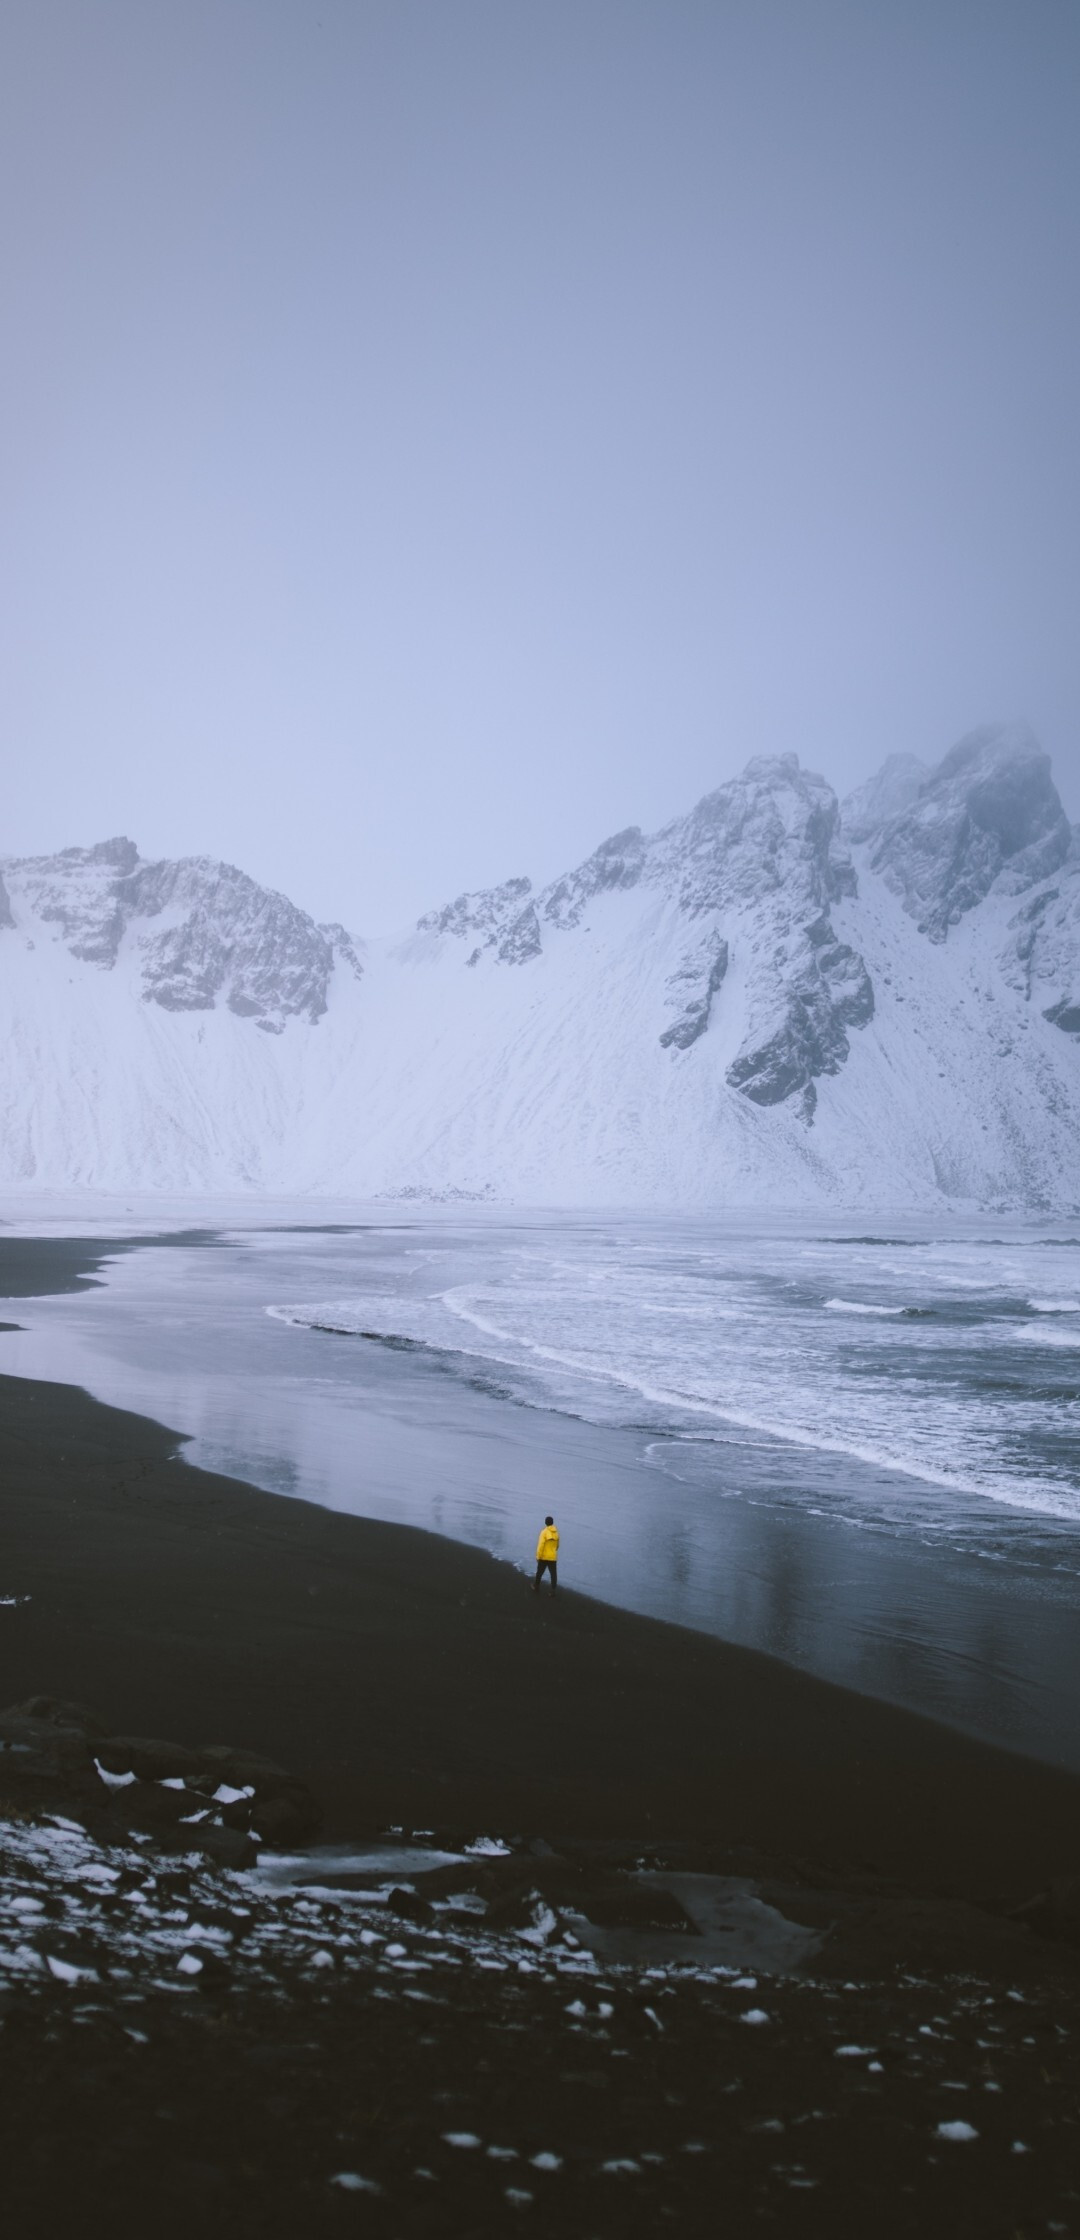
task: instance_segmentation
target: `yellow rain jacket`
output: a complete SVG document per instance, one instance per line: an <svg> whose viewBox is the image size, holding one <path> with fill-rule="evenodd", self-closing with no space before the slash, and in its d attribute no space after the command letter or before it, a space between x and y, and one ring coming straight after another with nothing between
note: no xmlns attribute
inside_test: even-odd
<svg viewBox="0 0 1080 2240"><path fill-rule="evenodd" d="M545 1526L541 1531L538 1539L536 1555L538 1562L553 1561L557 1559L559 1547L559 1532L554 1526Z"/></svg>

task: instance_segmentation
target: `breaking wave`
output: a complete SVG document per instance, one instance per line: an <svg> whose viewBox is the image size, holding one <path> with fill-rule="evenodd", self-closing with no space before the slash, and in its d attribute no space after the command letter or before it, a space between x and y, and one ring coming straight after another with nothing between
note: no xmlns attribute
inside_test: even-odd
<svg viewBox="0 0 1080 2240"><path fill-rule="evenodd" d="M712 1236L619 1237L593 1232L459 1245L441 1253L438 1271L415 1256L369 1269L377 1284L363 1295L269 1308L276 1319L425 1356L433 1367L522 1405L659 1436L729 1444L741 1435L773 1447L780 1473L797 1471L796 1455L842 1456L872 1472L1050 1517L1080 1520L1080 1487L1075 1410L1080 1394L1060 1381L1080 1345L1080 1284L1047 1297L1017 1264L1019 1250L927 1240L900 1275L887 1257L896 1240L745 1242L717 1252ZM882 1299L851 1296L851 1277L859 1290L884 1289Z"/></svg>

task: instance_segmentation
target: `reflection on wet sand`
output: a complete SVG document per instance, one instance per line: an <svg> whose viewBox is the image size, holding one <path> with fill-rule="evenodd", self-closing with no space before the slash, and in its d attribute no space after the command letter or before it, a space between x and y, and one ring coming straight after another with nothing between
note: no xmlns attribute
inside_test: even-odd
<svg viewBox="0 0 1080 2240"><path fill-rule="evenodd" d="M3 1367L15 1373L84 1385L99 1399L149 1415L187 1436L190 1461L337 1509L427 1528L529 1569L538 1519L552 1508L562 1529L562 1581L611 1602L757 1648L820 1675L1052 1761L1080 1768L1080 1696L1075 1683L1080 1579L1073 1528L993 1514L959 1537L913 1530L905 1538L869 1522L865 1500L845 1511L837 1492L866 1478L864 1466L735 1435L703 1444L512 1404L459 1379L417 1353L288 1325L266 1315L265 1302L297 1285L298 1261L351 1246L299 1235L247 1256L241 1246L134 1252L106 1271L106 1285L76 1298L32 1299L20 1308L25 1330L3 1335ZM906 1490L877 1471L883 1503ZM833 1507L818 1514L826 1477Z"/></svg>

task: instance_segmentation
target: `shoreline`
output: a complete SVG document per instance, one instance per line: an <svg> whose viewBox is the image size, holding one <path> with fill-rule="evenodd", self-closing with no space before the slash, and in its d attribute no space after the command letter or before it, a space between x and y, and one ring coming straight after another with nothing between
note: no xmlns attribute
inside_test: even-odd
<svg viewBox="0 0 1080 2240"><path fill-rule="evenodd" d="M537 1600L512 1564L418 1527L360 1518L189 1465L181 1434L68 1386L0 1376L0 1593L32 1598L0 1610L0 1708L41 1695L81 1701L117 1732L264 1753L315 1793L323 1843L424 1828L458 1854L481 1833L513 1839L510 1881L559 1894L655 1859L687 1875L742 1877L748 1905L814 1937L812 1969L709 1970L692 1940L667 1969L597 1962L571 1938L522 1943L520 1906L450 1925L413 1885L372 1906L344 1888L283 1893L137 1834L87 1763L69 1794L0 1757L0 1923L21 1973L0 1981L0 2028L9 2057L7 2201L20 2231L49 2240L99 2198L120 2240L146 2229L245 2240L337 2235L361 2213L375 2240L489 2233L524 2213L539 2240L651 2240L663 2220L711 2236L721 2199L732 2227L826 2240L851 2227L899 2240L1013 2240L1021 2230L1069 2230L1075 2196L1076 1837L1080 1779L710 1636L567 1591ZM1048 1918L1014 1911L1069 1877L1074 1896Z"/></svg>
<svg viewBox="0 0 1080 2240"><path fill-rule="evenodd" d="M562 1587L556 1604L534 1597L512 1563L421 1527L355 1515L189 1464L186 1437L150 1417L96 1402L81 1388L0 1375L0 1593L30 1598L0 1612L0 1706L38 1693L92 1703L116 1730L250 1747L294 1767L318 1793L327 1837L366 1836L388 1826L437 1824L601 1840L637 1835L705 1845L715 1855L971 1898L999 1908L1074 1870L1080 1775L821 1677L753 1648ZM211 1229L120 1238L0 1239L0 1287L10 1301L88 1289L113 1252L212 1241Z"/></svg>
<svg viewBox="0 0 1080 2240"><path fill-rule="evenodd" d="M102 1406L77 1389L3 1377L0 1381L0 1511L5 1593L31 1598L0 1613L0 1704L48 1694L92 1704L116 1731L243 1746L280 1760L312 1785L323 1810L325 1836L346 1840L390 1826L451 1825L479 1832L690 1842L726 1859L970 1900L1001 1911L1074 1869L1080 1780L806 1674L765 1655L566 1591L536 1599L511 1565L417 1528L358 1518L190 1467L178 1436L146 1419Z"/></svg>
<svg viewBox="0 0 1080 2240"><path fill-rule="evenodd" d="M43 1310L8 1340L0 1365L23 1378L63 1382L188 1436L191 1464L282 1496L302 1491L327 1509L415 1527L524 1565L535 1545L536 1521L557 1499L571 1584L609 1606L762 1652L792 1668L1050 1765L1080 1773L1080 1737L1075 1644L1080 1608L1073 1533L1045 1520L1034 1532L992 1505L923 1531L906 1481L852 1471L834 1500L833 1471L773 1464L734 1437L708 1474L684 1476L677 1442L658 1463L643 1430L522 1403L484 1381L447 1374L440 1358L266 1317L265 1300L291 1296L293 1224L287 1253L273 1253L272 1231L234 1239L214 1230L41 1240L0 1237L0 1288L41 1298ZM123 1253L92 1299L64 1302L115 1249ZM336 1247L311 1257L310 1280L334 1288ZM891 1502L903 1504L904 1530L873 1528L874 1503L887 1518ZM140 1267L139 1249L171 1244L192 1249L158 1252Z"/></svg>

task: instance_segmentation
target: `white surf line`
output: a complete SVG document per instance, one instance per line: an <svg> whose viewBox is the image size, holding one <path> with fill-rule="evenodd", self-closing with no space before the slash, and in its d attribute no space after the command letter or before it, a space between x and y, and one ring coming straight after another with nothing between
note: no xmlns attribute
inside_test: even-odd
<svg viewBox="0 0 1080 2240"><path fill-rule="evenodd" d="M971 1475L934 1468L910 1456L848 1438L828 1437L799 1425L779 1424L740 1407L703 1400L678 1389L654 1385L627 1371L618 1371L504 1329L466 1303L470 1293L458 1286L436 1296L449 1313L497 1344L514 1350L507 1352L448 1344L430 1335L417 1337L405 1331L380 1330L371 1334L384 1344L395 1341L432 1353L457 1353L463 1361L512 1369L524 1366L520 1356L529 1355L655 1407L696 1416L812 1453L833 1454L928 1485L1028 1514L1075 1524L1078 1507L1039 1482L1018 1480L999 1490ZM306 1306L266 1306L267 1315L296 1327L311 1329L332 1327L313 1320L314 1313L333 1311ZM864 1310L873 1315L903 1316L905 1309ZM365 1335L358 1322L353 1331L334 1325L343 1335ZM571 1413L552 1401L554 1413Z"/></svg>
<svg viewBox="0 0 1080 2240"><path fill-rule="evenodd" d="M651 1385L624 1372L616 1372L526 1338L517 1338L464 1306L452 1292L440 1295L449 1309L481 1331L563 1367L642 1398L653 1405L692 1413L814 1452L833 1453L952 1492L964 1493L1003 1506L1075 1523L1077 1511L1045 1492L1039 1482L1018 1481L1007 1491L999 1492L975 1479L941 1471L879 1449L810 1432L799 1426L779 1426L742 1409L701 1400L679 1391Z"/></svg>

